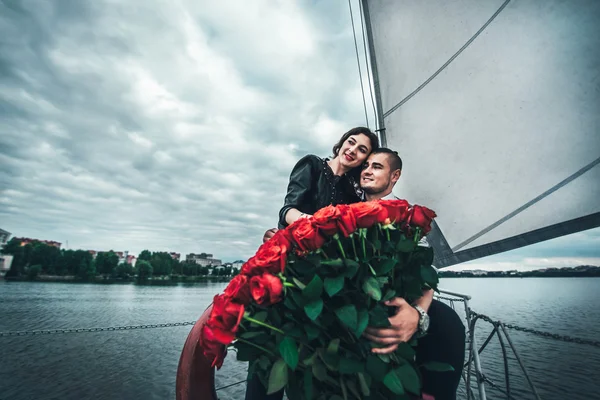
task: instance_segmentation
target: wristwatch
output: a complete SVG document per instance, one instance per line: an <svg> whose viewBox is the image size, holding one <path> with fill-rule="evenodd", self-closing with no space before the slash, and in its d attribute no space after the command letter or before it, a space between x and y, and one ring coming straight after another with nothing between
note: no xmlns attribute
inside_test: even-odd
<svg viewBox="0 0 600 400"><path fill-rule="evenodd" d="M418 328L417 332L415 336L418 338L423 336L427 333L429 326L430 323L429 316L425 310L419 306L417 305L412 306L418 311L420 315L418 324Z"/></svg>

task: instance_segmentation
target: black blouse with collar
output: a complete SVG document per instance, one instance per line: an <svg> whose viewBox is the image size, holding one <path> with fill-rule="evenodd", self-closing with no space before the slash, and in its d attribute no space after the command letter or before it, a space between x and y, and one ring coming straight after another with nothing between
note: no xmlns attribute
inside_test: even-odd
<svg viewBox="0 0 600 400"><path fill-rule="evenodd" d="M347 173L341 176L335 175L327 163L328 159L323 159L314 155L307 155L300 160L292 170L284 203L279 213L279 229L288 225L284 219L288 209L295 208L304 213L311 214L328 205L347 204L361 201L362 193L356 180Z"/></svg>

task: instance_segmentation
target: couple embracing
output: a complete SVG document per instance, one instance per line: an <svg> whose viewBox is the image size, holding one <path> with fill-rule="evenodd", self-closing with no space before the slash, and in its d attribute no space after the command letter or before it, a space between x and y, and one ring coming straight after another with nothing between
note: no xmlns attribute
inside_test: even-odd
<svg viewBox="0 0 600 400"><path fill-rule="evenodd" d="M380 147L377 135L364 127L356 127L345 133L333 147L333 157L323 159L315 155L307 155L297 163L292 171L284 204L279 213L279 228L283 228L301 218L309 217L318 210L329 205L348 204L364 201L396 198L392 191L402 172L402 161L397 152ZM422 371L424 392L434 396L436 400L455 400L464 360L465 340L465 328L457 314L449 307L433 298L433 290L423 290L423 296L411 304L398 297L388 301L387 305L395 309L394 315L389 318L391 326L387 328L368 327L363 336L381 346L373 349L373 353L388 354L396 350L399 343L406 342L415 337L419 339L416 353L418 362L439 361L452 365L455 371L447 372ZM281 400L284 392L266 395L266 390L255 376L248 383L245 400ZM275 228L265 232L264 241L268 240L274 233ZM420 245L428 245L424 239Z"/></svg>

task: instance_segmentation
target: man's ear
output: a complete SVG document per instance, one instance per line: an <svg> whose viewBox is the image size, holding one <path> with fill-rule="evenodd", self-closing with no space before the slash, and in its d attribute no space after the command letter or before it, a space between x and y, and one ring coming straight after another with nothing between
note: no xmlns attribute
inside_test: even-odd
<svg viewBox="0 0 600 400"><path fill-rule="evenodd" d="M397 170L396 170L392 173L391 180L393 184L396 184L399 179L401 175L401 170L399 169Z"/></svg>

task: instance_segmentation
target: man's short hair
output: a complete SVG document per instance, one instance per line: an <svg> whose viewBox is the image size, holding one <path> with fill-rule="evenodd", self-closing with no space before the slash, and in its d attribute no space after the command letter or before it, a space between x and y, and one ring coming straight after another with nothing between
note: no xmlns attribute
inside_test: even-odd
<svg viewBox="0 0 600 400"><path fill-rule="evenodd" d="M388 148L382 147L372 151L372 154L386 154L389 162L391 171L400 170L402 170L402 161L397 152L390 149Z"/></svg>

